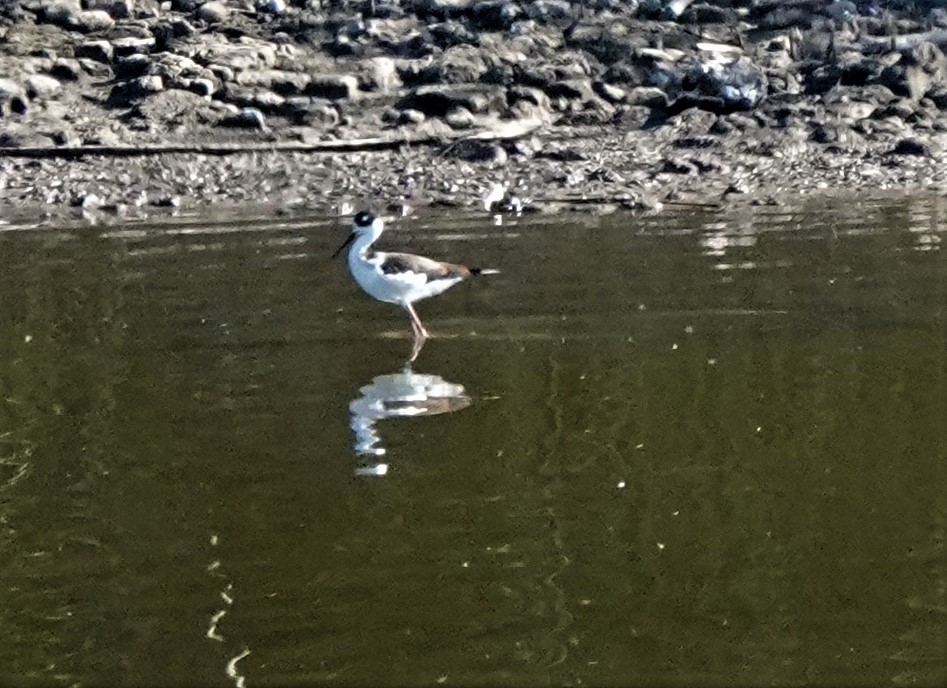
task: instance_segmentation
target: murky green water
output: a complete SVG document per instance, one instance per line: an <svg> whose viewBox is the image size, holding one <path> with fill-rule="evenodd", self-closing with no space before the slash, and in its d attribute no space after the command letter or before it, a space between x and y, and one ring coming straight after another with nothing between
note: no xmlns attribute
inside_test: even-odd
<svg viewBox="0 0 947 688"><path fill-rule="evenodd" d="M603 685L825 685L942 684L947 678L947 206L933 200L894 205L842 204L805 209L763 208L738 214L668 213L650 218L529 220L494 228L486 217L407 222L385 236L386 245L503 270L421 304L420 313L434 334L409 375L402 367L411 345L404 313L366 298L328 257L346 233L338 224L297 222L218 224L187 220L161 225L0 232L0 684L7 685Z"/></svg>

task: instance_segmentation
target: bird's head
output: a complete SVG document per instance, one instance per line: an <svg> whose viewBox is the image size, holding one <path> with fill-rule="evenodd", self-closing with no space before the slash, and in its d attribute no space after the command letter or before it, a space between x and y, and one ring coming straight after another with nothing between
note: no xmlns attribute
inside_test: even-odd
<svg viewBox="0 0 947 688"><path fill-rule="evenodd" d="M336 257L340 254L357 239L366 236L370 237L369 243L374 242L380 235L384 228L384 223L381 217L368 210L363 210L356 214L353 219L352 228L351 233L342 245L337 249L332 258Z"/></svg>

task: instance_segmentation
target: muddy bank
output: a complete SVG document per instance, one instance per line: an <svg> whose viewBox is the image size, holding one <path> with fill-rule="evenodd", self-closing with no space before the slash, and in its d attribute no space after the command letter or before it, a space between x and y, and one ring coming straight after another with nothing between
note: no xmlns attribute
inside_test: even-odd
<svg viewBox="0 0 947 688"><path fill-rule="evenodd" d="M6 0L0 7L0 199L6 216L83 211L134 216L166 209L261 207L334 211L344 202L390 206L508 207L553 211L566 207L649 210L674 202L719 204L784 202L800 192L943 191L946 174L941 162L947 134L947 13L932 2L827 2L811 0L597 0L582 3L563 0L369 0L358 2L296 0Z"/></svg>

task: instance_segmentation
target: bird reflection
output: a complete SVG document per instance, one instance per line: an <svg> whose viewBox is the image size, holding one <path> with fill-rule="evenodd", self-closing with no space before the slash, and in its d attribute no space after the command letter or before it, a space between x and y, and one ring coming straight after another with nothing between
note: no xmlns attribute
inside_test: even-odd
<svg viewBox="0 0 947 688"><path fill-rule="evenodd" d="M354 433L354 450L357 455L365 457L382 457L386 452L376 425L379 419L412 417L450 413L468 407L471 402L462 385L448 382L438 375L415 373L407 364L402 372L377 376L371 382L360 389L360 395L349 403L350 425ZM387 463L375 463L361 466L355 470L358 475L386 475L388 468Z"/></svg>

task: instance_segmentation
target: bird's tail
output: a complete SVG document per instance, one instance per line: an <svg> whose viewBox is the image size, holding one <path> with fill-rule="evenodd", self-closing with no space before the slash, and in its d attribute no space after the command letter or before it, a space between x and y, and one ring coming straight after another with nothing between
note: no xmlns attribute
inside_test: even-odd
<svg viewBox="0 0 947 688"><path fill-rule="evenodd" d="M469 268L469 272L473 275L483 275L500 274L500 270L496 269L482 268Z"/></svg>

